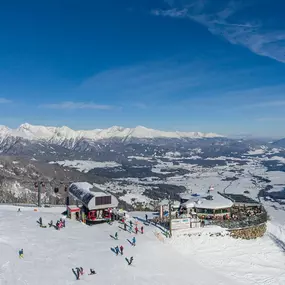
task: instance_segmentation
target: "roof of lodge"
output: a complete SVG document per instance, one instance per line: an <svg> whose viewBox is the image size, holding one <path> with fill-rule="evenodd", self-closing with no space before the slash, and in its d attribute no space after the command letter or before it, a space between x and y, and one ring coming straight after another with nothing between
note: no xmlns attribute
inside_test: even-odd
<svg viewBox="0 0 285 285"><path fill-rule="evenodd" d="M235 203L248 204L260 204L259 202L247 196L240 194L231 194L225 193L220 195L225 196L223 197L227 198L231 200Z"/></svg>
<svg viewBox="0 0 285 285"><path fill-rule="evenodd" d="M187 208L191 208L210 209L220 209L229 208L233 206L233 202L230 199L223 196L219 193L215 192L211 192L213 193L201 195L193 194L182 194L179 196L183 199L188 200L184 203L180 205L183 206ZM212 200L208 199L210 195L213 198L211 199Z"/></svg>
<svg viewBox="0 0 285 285"><path fill-rule="evenodd" d="M104 192L99 188L94 186L87 182L78 182L76 183L72 183L69 187L69 193L82 203L84 205L87 207L88 207L90 201L95 197L111 196L111 194L108 194Z"/></svg>

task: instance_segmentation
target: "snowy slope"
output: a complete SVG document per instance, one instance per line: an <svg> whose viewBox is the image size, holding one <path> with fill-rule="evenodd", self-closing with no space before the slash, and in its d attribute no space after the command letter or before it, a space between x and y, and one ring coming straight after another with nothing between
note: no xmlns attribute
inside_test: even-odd
<svg viewBox="0 0 285 285"><path fill-rule="evenodd" d="M87 139L96 141L102 139L119 138L123 140L131 138L142 138L146 139L163 138L208 138L219 137L221 136L213 133L189 132L169 132L156 130L147 128L140 126L133 128L125 128L116 126L106 129L82 130L75 131L65 126L61 127L34 126L26 123L21 125L16 129L10 129L4 126L0 126L0 137L5 137L9 136L20 137L31 140L43 140L54 143L60 143L67 140L71 140L75 141L81 139Z"/></svg>
<svg viewBox="0 0 285 285"><path fill-rule="evenodd" d="M137 247L132 247L127 240L132 238L133 234L121 230L116 222L112 226L105 224L89 227L74 221L67 220L65 229L58 231L52 228L40 228L36 221L41 215L44 223L57 220L60 216L61 208L42 209L38 213L29 208L24 208L20 214L16 213L17 208L10 206L0 206L0 228L5 230L0 232L0 284L11 285L48 285L79 284L154 285L171 285L176 284L207 285L211 284L216 285L241 284L254 285L284 284L285 280L284 265L284 256L282 252L268 236L254 241L239 241L226 237L195 236L161 241L153 234L158 230L152 226L145 226L145 234L137 236ZM84 275L80 281L76 281L71 269L81 265L86 271L93 267L98 274L92 276ZM125 256L115 256L111 248L122 244L125 249ZM124 257L134 256L134 262L132 266L128 266L124 259ZM18 252L20 248L24 248L24 259L18 259ZM111 237L117 230L119 234L119 241L114 241Z"/></svg>

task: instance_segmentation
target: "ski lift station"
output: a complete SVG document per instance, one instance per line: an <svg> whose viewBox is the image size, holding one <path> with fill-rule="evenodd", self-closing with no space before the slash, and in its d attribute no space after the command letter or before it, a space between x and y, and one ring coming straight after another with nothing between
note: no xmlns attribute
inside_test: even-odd
<svg viewBox="0 0 285 285"><path fill-rule="evenodd" d="M67 207L68 214L68 218L80 220L88 224L102 222L110 220L112 217L112 212L118 205L118 201L116 197L110 194L105 192L99 188L94 186L89 183L85 182L79 182L73 183L69 186L69 193L76 201L79 206L78 207L72 206Z"/></svg>

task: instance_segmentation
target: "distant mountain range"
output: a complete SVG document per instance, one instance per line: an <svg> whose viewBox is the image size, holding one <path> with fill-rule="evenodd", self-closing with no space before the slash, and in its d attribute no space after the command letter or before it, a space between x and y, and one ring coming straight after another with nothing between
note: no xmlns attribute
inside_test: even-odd
<svg viewBox="0 0 285 285"><path fill-rule="evenodd" d="M224 137L214 133L188 132L178 132L180 131L171 132L156 130L140 126L133 128L126 128L115 126L105 129L83 130L74 130L66 126L60 127L55 127L37 126L26 123L21 125L16 129L11 129L5 126L0 126L0 138L15 137L23 138L28 140L43 141L55 144L60 144L66 140L75 142L84 139L96 141L115 138L126 141L132 138L145 139L167 138L172 139L180 139L187 138L192 139L213 138Z"/></svg>
<svg viewBox="0 0 285 285"><path fill-rule="evenodd" d="M285 148L285 138L278 140L272 143L273 146L277 147L281 147Z"/></svg>

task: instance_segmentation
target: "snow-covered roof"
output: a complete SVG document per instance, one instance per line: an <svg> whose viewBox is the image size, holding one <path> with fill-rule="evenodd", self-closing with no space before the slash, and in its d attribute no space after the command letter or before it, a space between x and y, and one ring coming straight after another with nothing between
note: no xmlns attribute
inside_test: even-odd
<svg viewBox="0 0 285 285"><path fill-rule="evenodd" d="M72 183L69 187L69 192L74 198L78 200L86 207L90 210L94 209L107 208L113 208L118 206L118 201L114 196L110 194L105 192L99 188L94 186L87 182L78 182L76 183ZM101 197L110 197L107 202L97 201L99 200L96 199Z"/></svg>
<svg viewBox="0 0 285 285"><path fill-rule="evenodd" d="M191 208L210 209L216 209L229 208L233 206L233 202L230 200L224 197L218 193L214 192L209 194L198 196L193 196L188 194L180 195L181 198L187 200L185 199L189 199L186 202L181 204L182 207ZM206 198L209 196L212 196L212 200Z"/></svg>

